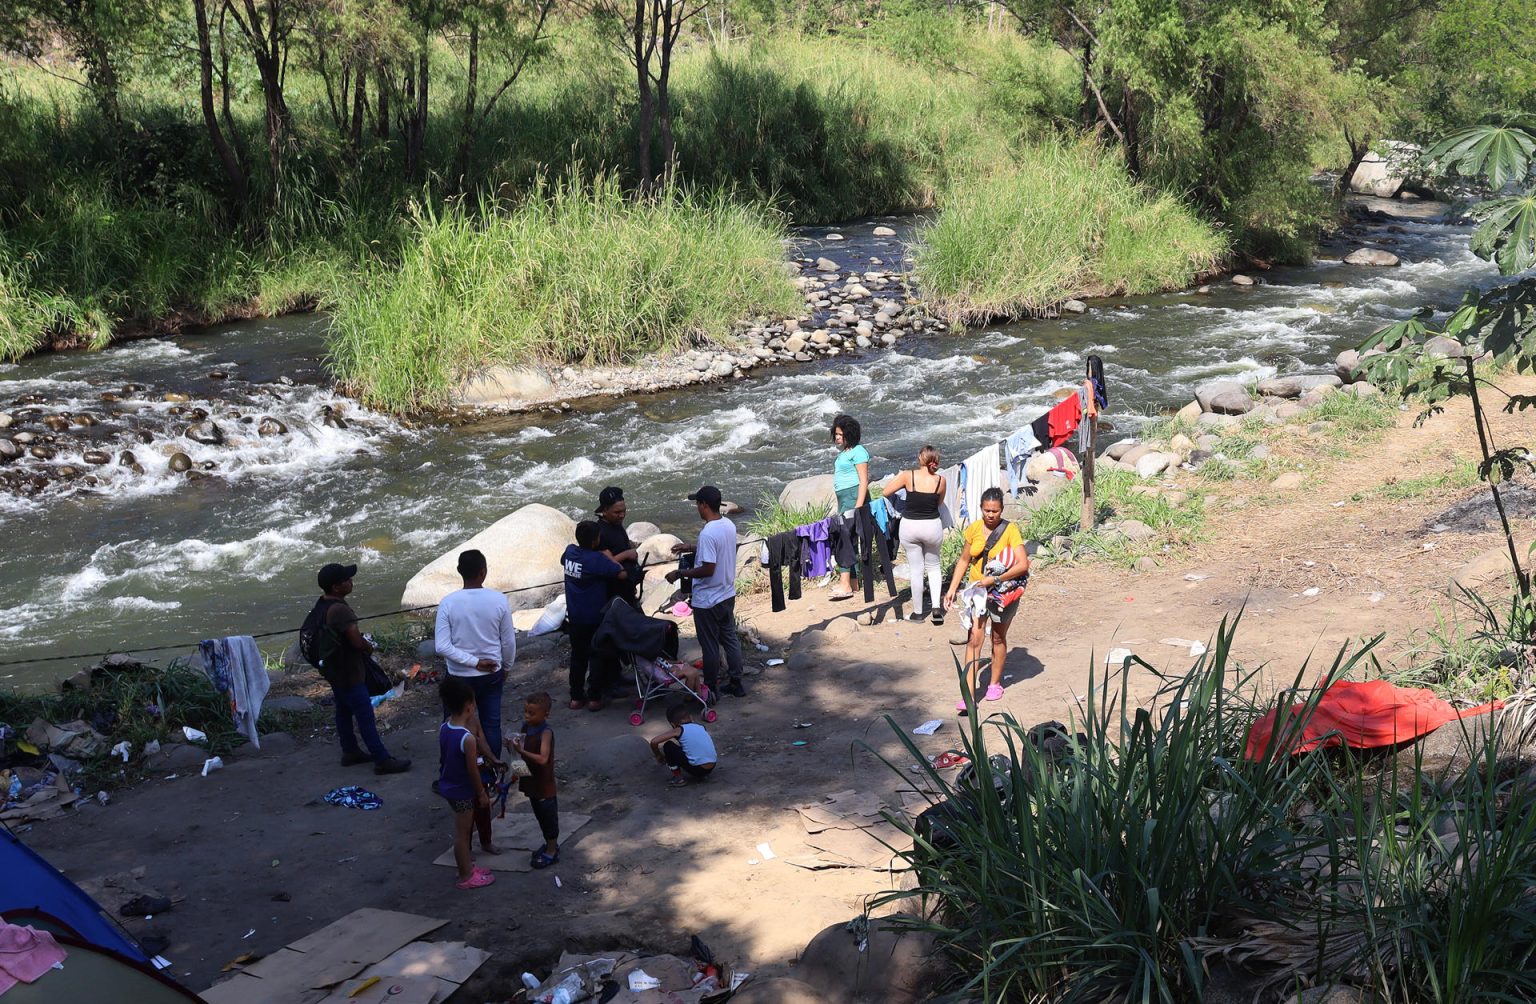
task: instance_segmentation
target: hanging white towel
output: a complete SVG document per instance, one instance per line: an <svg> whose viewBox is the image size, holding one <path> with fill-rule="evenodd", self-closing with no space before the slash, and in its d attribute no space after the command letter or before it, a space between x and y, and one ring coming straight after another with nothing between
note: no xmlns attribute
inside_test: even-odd
<svg viewBox="0 0 1536 1004"><path fill-rule="evenodd" d="M989 488L1002 488L1002 466L999 444L994 442L966 459L963 464L965 482L962 506L962 519L967 522L980 519L981 494Z"/></svg>

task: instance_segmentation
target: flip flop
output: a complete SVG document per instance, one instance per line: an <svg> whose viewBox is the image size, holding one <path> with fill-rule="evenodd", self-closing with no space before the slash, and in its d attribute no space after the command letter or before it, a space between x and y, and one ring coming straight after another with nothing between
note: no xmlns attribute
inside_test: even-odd
<svg viewBox="0 0 1536 1004"><path fill-rule="evenodd" d="M984 699L988 701L996 701L1001 700L1004 695L1004 691L1000 684L990 684L985 693Z"/></svg>
<svg viewBox="0 0 1536 1004"><path fill-rule="evenodd" d="M838 601L850 599L855 595L851 592L833 592L829 595L828 599L832 601Z"/></svg>
<svg viewBox="0 0 1536 1004"><path fill-rule="evenodd" d="M468 879L456 882L456 887L462 890L478 889L493 884L496 876L490 872L474 871Z"/></svg>
<svg viewBox="0 0 1536 1004"><path fill-rule="evenodd" d="M542 850L534 852L530 861L531 867L535 869L543 869L551 866L559 862L559 855L558 851L552 856Z"/></svg>

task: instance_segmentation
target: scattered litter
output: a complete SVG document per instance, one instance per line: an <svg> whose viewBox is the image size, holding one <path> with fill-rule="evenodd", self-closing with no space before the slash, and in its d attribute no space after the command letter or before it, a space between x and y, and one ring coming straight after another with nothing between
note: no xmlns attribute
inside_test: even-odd
<svg viewBox="0 0 1536 1004"><path fill-rule="evenodd" d="M1450 529L1450 525L1443 523L1436 523L1427 528L1429 531L1435 533L1443 533Z"/></svg>
<svg viewBox="0 0 1536 1004"><path fill-rule="evenodd" d="M376 708L386 701L392 699L402 696L404 691L402 685L397 685L384 693L370 698L371 705Z"/></svg>
<svg viewBox="0 0 1536 1004"><path fill-rule="evenodd" d="M332 790L325 795L323 800L327 804L367 810L375 810L382 807L382 799L377 795L367 790L357 786L344 786Z"/></svg>
<svg viewBox="0 0 1536 1004"><path fill-rule="evenodd" d="M659 988L661 984L658 979L649 975L642 969L637 968L630 972L627 979L628 985L631 992L640 992Z"/></svg>
<svg viewBox="0 0 1536 1004"><path fill-rule="evenodd" d="M804 740L797 740L792 743L793 746L798 747L803 747L808 746L808 742Z"/></svg>
<svg viewBox="0 0 1536 1004"><path fill-rule="evenodd" d="M182 730L187 741L192 742L204 742L208 739L206 733L190 726L183 726Z"/></svg>
<svg viewBox="0 0 1536 1004"><path fill-rule="evenodd" d="M814 723L810 721L803 721L797 720L793 723L792 728L799 729L811 728Z"/></svg>
<svg viewBox="0 0 1536 1004"><path fill-rule="evenodd" d="M940 719L933 719L923 723L912 730L913 734L928 736L934 735L942 726L944 722Z"/></svg>
<svg viewBox="0 0 1536 1004"><path fill-rule="evenodd" d="M119 757L123 763L127 763L132 749L132 743L126 740L118 743L111 748L111 753Z"/></svg>
<svg viewBox="0 0 1536 1004"><path fill-rule="evenodd" d="M1423 543L1422 550L1427 551L1435 549L1437 546L1436 542L1431 541Z"/></svg>
<svg viewBox="0 0 1536 1004"><path fill-rule="evenodd" d="M750 973L737 972L731 978L729 986L730 990L734 992L745 982L752 977Z"/></svg>
<svg viewBox="0 0 1536 1004"><path fill-rule="evenodd" d="M542 981L537 978L533 973L524 971L520 977L523 984L527 989L534 990L540 986Z"/></svg>
<svg viewBox="0 0 1536 1004"><path fill-rule="evenodd" d="M1316 562L1311 560L1303 561L1304 567L1315 567Z"/></svg>
<svg viewBox="0 0 1536 1004"><path fill-rule="evenodd" d="M1304 597L1313 597L1319 595L1320 591L1319 587L1310 587L1302 591L1301 595Z"/></svg>
<svg viewBox="0 0 1536 1004"><path fill-rule="evenodd" d="M749 858L746 863L750 866L754 866L760 863L759 859L755 858Z"/></svg>
<svg viewBox="0 0 1536 1004"><path fill-rule="evenodd" d="M204 761L201 771L201 776L206 777L212 772L224 768L224 762L220 756L214 756Z"/></svg>
<svg viewBox="0 0 1536 1004"><path fill-rule="evenodd" d="M755 648L760 652L766 652L770 650L769 646L760 642L755 643Z"/></svg>
<svg viewBox="0 0 1536 1004"><path fill-rule="evenodd" d="M256 956L252 953L243 953L222 966L221 972L229 972L247 963L255 960Z"/></svg>
<svg viewBox="0 0 1536 1004"><path fill-rule="evenodd" d="M963 766L970 762L968 757L963 754L953 751L947 751L931 758L930 763L936 770L943 770Z"/></svg>
<svg viewBox="0 0 1536 1004"><path fill-rule="evenodd" d="M1196 582L1204 581L1210 577L1208 574L1196 573L1188 573L1183 577L1185 581Z"/></svg>
<svg viewBox="0 0 1536 1004"><path fill-rule="evenodd" d="M1114 648L1107 654L1105 663L1107 667L1113 667L1117 666L1124 668L1135 655L1131 650L1122 648Z"/></svg>
<svg viewBox="0 0 1536 1004"><path fill-rule="evenodd" d="M1345 506L1347 504L1347 500L1341 500L1330 504L1336 508Z"/></svg>
<svg viewBox="0 0 1536 1004"><path fill-rule="evenodd" d="M349 856L337 860L337 864L342 864L354 862L358 860L358 856Z"/></svg>
<svg viewBox="0 0 1536 1004"><path fill-rule="evenodd" d="M868 947L869 933L869 919L867 914L862 914L846 923L845 929L855 937L857 944L857 948L860 953L865 953Z"/></svg>
<svg viewBox="0 0 1536 1004"><path fill-rule="evenodd" d="M242 940L246 940L252 937L256 933L255 929L249 929L247 934L242 937Z"/></svg>
<svg viewBox="0 0 1536 1004"><path fill-rule="evenodd" d="M144 754L147 756L159 752L161 748L160 744L158 740L151 740L144 745Z"/></svg>
<svg viewBox="0 0 1536 1004"><path fill-rule="evenodd" d="M557 874L554 878L554 883L557 888L562 888L563 886L561 880Z"/></svg>
<svg viewBox="0 0 1536 1004"><path fill-rule="evenodd" d="M1374 603L1378 603L1385 598L1385 594L1380 592L1374 592L1367 595L1368 602Z"/></svg>
<svg viewBox="0 0 1536 1004"><path fill-rule="evenodd" d="M108 792L104 790L99 790L96 794L96 800L103 806L109 805L110 797Z"/></svg>
<svg viewBox="0 0 1536 1004"><path fill-rule="evenodd" d="M764 663L768 667L776 667L784 664L785 660L782 658L770 658Z"/></svg>
<svg viewBox="0 0 1536 1004"><path fill-rule="evenodd" d="M757 849L763 860L773 860L776 856L768 842L758 843Z"/></svg>

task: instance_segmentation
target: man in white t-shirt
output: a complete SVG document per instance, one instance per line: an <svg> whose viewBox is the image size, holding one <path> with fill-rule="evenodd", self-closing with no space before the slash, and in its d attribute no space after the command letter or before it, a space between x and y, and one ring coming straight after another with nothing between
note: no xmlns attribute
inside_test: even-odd
<svg viewBox="0 0 1536 1004"><path fill-rule="evenodd" d="M484 587L487 570L486 558L480 550L470 549L459 554L457 566L464 587L444 597L438 606L435 629L435 650L445 661L450 674L464 679L473 688L481 726L488 744L493 751L502 749L501 704L506 675L516 656L515 636L509 604L505 594Z"/></svg>
<svg viewBox="0 0 1536 1004"><path fill-rule="evenodd" d="M710 691L712 704L717 691L744 698L742 654L734 617L737 539L734 524L721 514L722 498L719 488L705 485L687 499L696 502L699 516L705 523L697 544L694 566L689 569L674 569L665 576L670 584L687 577L692 580L691 604L694 622L703 653L703 677ZM722 649L724 653L729 683L721 690L717 689ZM687 550L686 545L676 545L674 553Z"/></svg>

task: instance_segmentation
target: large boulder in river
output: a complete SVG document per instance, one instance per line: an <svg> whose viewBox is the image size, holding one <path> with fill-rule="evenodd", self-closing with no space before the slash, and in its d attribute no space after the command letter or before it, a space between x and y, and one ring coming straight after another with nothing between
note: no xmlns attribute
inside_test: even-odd
<svg viewBox="0 0 1536 1004"><path fill-rule="evenodd" d="M518 590L507 597L513 609L543 606L564 589L560 560L565 547L574 540L575 520L551 507L536 503L522 507L435 559L415 574L406 585L401 602L402 607L432 606L463 584L456 568L459 552L476 548L485 554L488 567L487 587L501 591Z"/></svg>
<svg viewBox="0 0 1536 1004"><path fill-rule="evenodd" d="M1377 249L1361 248L1352 252L1342 259L1345 264L1360 266L1392 267L1400 265L1400 259L1395 254Z"/></svg>
<svg viewBox="0 0 1536 1004"><path fill-rule="evenodd" d="M1298 398L1318 386L1326 385L1336 387L1341 386L1343 382L1339 376L1332 374L1324 375L1295 375L1269 378L1259 382L1256 389L1262 395L1288 399Z"/></svg>
<svg viewBox="0 0 1536 1004"><path fill-rule="evenodd" d="M1349 188L1356 193L1390 199L1396 196L1404 185L1407 162L1418 153L1418 147L1401 141L1383 140L1375 144L1377 148L1366 153L1349 180Z"/></svg>
<svg viewBox="0 0 1536 1004"><path fill-rule="evenodd" d="M1253 409L1254 403L1244 384L1231 380L1218 380L1202 385L1196 389L1196 398L1204 412L1226 415L1243 415Z"/></svg>
<svg viewBox="0 0 1536 1004"><path fill-rule="evenodd" d="M820 508L825 507L826 513L830 515L836 504L836 494L831 473L796 479L786 484L779 494L780 505L785 509Z"/></svg>

